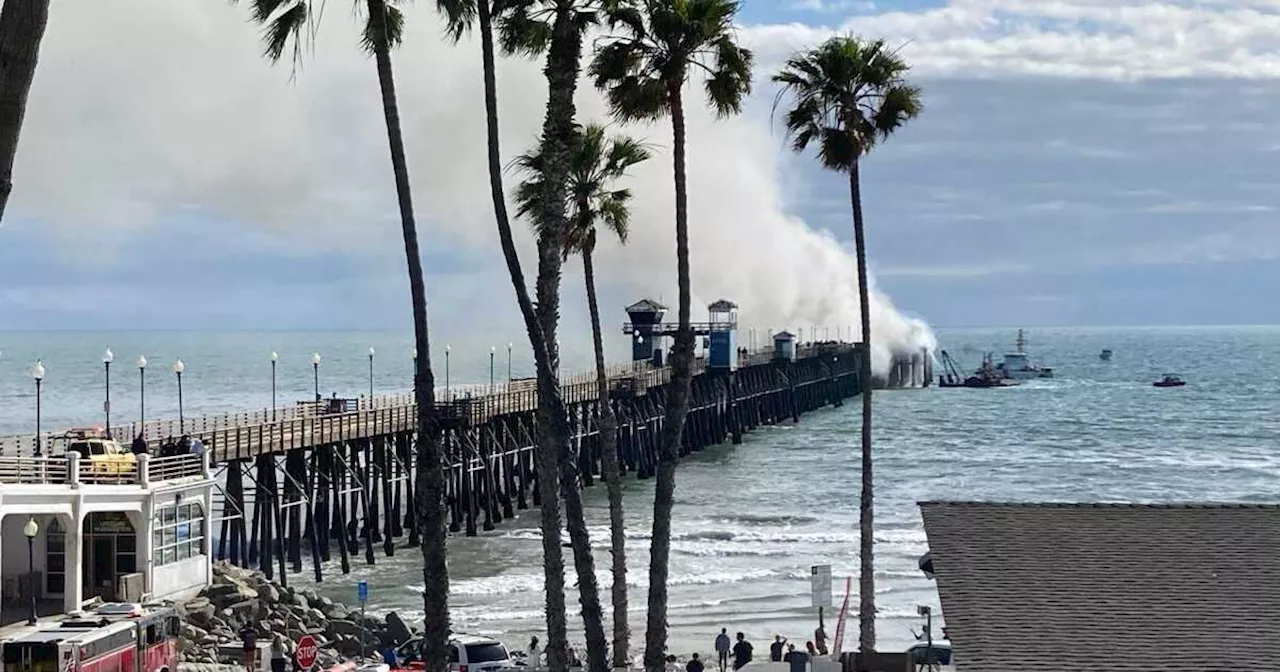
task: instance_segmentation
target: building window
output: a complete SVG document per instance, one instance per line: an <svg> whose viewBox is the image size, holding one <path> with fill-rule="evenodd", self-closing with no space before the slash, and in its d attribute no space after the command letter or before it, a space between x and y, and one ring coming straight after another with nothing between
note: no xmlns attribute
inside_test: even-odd
<svg viewBox="0 0 1280 672"><path fill-rule="evenodd" d="M66 560L65 549L66 537L65 530L56 516L54 517L48 527L46 534L46 582L45 593L50 594L63 594L65 590Z"/></svg>
<svg viewBox="0 0 1280 672"><path fill-rule="evenodd" d="M153 556L157 566L169 564L182 560L203 555L203 549L205 528L203 508L201 502L186 502L165 506L156 511L153 520Z"/></svg>

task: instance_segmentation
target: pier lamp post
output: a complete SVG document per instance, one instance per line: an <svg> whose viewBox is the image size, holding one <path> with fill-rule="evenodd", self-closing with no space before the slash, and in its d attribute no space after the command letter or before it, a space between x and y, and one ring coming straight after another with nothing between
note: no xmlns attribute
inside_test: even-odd
<svg viewBox="0 0 1280 672"><path fill-rule="evenodd" d="M140 405L139 434L145 437L145 371L147 364L146 357L140 354L136 361L140 375Z"/></svg>
<svg viewBox="0 0 1280 672"><path fill-rule="evenodd" d="M512 354L513 344L509 342L507 348L507 364L508 382L512 382Z"/></svg>
<svg viewBox="0 0 1280 672"><path fill-rule="evenodd" d="M27 624L32 625L37 624L37 616L36 587L34 568L34 540L39 531L39 524L30 516L23 528L23 533L28 543L28 566L29 612Z"/></svg>
<svg viewBox="0 0 1280 672"><path fill-rule="evenodd" d="M496 348L491 345L490 354L490 386L489 391L491 395L494 391L494 360L496 352Z"/></svg>
<svg viewBox="0 0 1280 672"><path fill-rule="evenodd" d="M277 364L279 356L277 352L273 350L270 354L271 370L271 379L272 421L276 420L277 410L277 393L276 374Z"/></svg>
<svg viewBox="0 0 1280 672"><path fill-rule="evenodd" d="M41 436L41 387L43 378L46 372L42 364L41 360L37 360L31 372L35 383L36 391L36 435L35 456L38 457L42 456L42 450L43 442Z"/></svg>
<svg viewBox="0 0 1280 672"><path fill-rule="evenodd" d="M105 398L103 407L105 418L105 431L108 437L111 438L110 411L110 366L114 359L114 354L108 346L102 357L102 361L104 365L105 381Z"/></svg>
<svg viewBox="0 0 1280 672"><path fill-rule="evenodd" d="M374 365L375 349L371 346L368 350L369 370L369 407L373 408L374 384Z"/></svg>
<svg viewBox="0 0 1280 672"><path fill-rule="evenodd" d="M322 358L318 352L313 352L312 358L313 370L314 393L316 402L320 401L321 397L319 393L318 378L318 369Z"/></svg>
<svg viewBox="0 0 1280 672"><path fill-rule="evenodd" d="M446 384L446 393L451 399L450 376L450 360L451 346L446 343L445 350L445 362Z"/></svg>
<svg viewBox="0 0 1280 672"><path fill-rule="evenodd" d="M185 434L184 408L183 401L182 375L186 367L179 357L172 366L172 369L177 379L180 426L180 434Z"/></svg>

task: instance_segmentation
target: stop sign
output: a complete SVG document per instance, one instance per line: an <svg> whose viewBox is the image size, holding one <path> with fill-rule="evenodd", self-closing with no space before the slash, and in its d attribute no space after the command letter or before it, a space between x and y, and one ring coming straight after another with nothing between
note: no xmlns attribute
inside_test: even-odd
<svg viewBox="0 0 1280 672"><path fill-rule="evenodd" d="M305 635L299 639L295 656L297 665L300 670L310 670L314 665L316 661L318 652L318 646L313 636L309 635Z"/></svg>

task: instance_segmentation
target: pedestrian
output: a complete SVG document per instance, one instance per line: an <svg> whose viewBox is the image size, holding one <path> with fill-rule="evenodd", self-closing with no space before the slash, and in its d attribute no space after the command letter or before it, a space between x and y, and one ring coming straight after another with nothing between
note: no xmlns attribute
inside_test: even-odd
<svg viewBox="0 0 1280 672"><path fill-rule="evenodd" d="M147 441L140 432L131 443L131 452L137 455L146 454L148 451Z"/></svg>
<svg viewBox="0 0 1280 672"><path fill-rule="evenodd" d="M745 636L741 631L736 634L737 643L733 646L734 663L733 668L735 671L740 669L752 661L753 647L745 638Z"/></svg>
<svg viewBox="0 0 1280 672"><path fill-rule="evenodd" d="M699 653L693 653L691 659L686 666L686 672L704 672L704 666L702 662L699 658Z"/></svg>
<svg viewBox="0 0 1280 672"><path fill-rule="evenodd" d="M731 646L730 638L727 634L727 629L722 628L721 633L716 637L714 645L718 656L719 672L726 672L728 663L728 656Z"/></svg>
<svg viewBox="0 0 1280 672"><path fill-rule="evenodd" d="M770 658L771 662L782 662L785 645L787 640L779 634L775 634L775 639L770 648Z"/></svg>
<svg viewBox="0 0 1280 672"><path fill-rule="evenodd" d="M808 655L812 658L817 656L817 652L814 645L812 641L808 641L810 642L806 642L806 647Z"/></svg>
<svg viewBox="0 0 1280 672"><path fill-rule="evenodd" d="M827 638L823 625L820 623L814 634L814 640L818 654L824 656L828 655L828 651L826 642Z"/></svg>
<svg viewBox="0 0 1280 672"><path fill-rule="evenodd" d="M796 651L794 645L788 645L788 652L783 660L789 664L789 672L805 672L809 662L810 656L804 652ZM811 643L809 648L812 649Z"/></svg>
<svg viewBox="0 0 1280 672"><path fill-rule="evenodd" d="M246 624L240 633L242 640L242 645L244 656L244 661L247 672L253 672L257 671L258 655L256 639L257 634L252 625L253 624Z"/></svg>
<svg viewBox="0 0 1280 672"><path fill-rule="evenodd" d="M283 636L277 634L272 638L271 653L271 668L272 672L286 672L287 654Z"/></svg>
<svg viewBox="0 0 1280 672"><path fill-rule="evenodd" d="M529 666L535 670L539 668L540 664L540 653L539 638L536 636L532 636L527 653Z"/></svg>

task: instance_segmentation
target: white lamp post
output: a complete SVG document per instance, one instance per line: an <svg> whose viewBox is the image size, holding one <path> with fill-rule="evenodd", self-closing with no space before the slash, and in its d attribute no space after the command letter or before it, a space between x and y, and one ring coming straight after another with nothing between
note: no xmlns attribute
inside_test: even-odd
<svg viewBox="0 0 1280 672"><path fill-rule="evenodd" d="M513 344L509 342L507 347L508 361L507 363L508 382L512 382L512 354Z"/></svg>
<svg viewBox="0 0 1280 672"><path fill-rule="evenodd" d="M105 379L105 398L103 407L105 418L105 430L109 438L111 436L110 415L110 366L114 359L114 354L108 346L102 357L102 361L104 365Z"/></svg>
<svg viewBox="0 0 1280 672"><path fill-rule="evenodd" d="M185 365L179 357L171 367L177 379L180 425L180 434L185 434L184 409L183 400L182 375L185 369Z"/></svg>
<svg viewBox="0 0 1280 672"><path fill-rule="evenodd" d="M446 393L450 394L450 360L451 346L447 343L445 349L446 355L445 359L446 379Z"/></svg>
<svg viewBox="0 0 1280 672"><path fill-rule="evenodd" d="M42 449L43 443L41 435L41 387L43 378L46 372L42 364L41 360L37 360L31 372L36 385L36 439L35 456L38 457L42 456Z"/></svg>
<svg viewBox="0 0 1280 672"><path fill-rule="evenodd" d="M39 531L39 524L30 516L22 531L28 542L28 559L29 569L28 576L30 601L29 608L28 625L35 625L37 621L36 587L34 568L34 540Z"/></svg>
<svg viewBox="0 0 1280 672"><path fill-rule="evenodd" d="M369 407L372 409L374 392L374 365L375 349L371 346L368 350L369 368Z"/></svg>
<svg viewBox="0 0 1280 672"><path fill-rule="evenodd" d="M489 392L491 395L494 391L494 360L496 352L496 348L491 345L490 354L490 387Z"/></svg>

